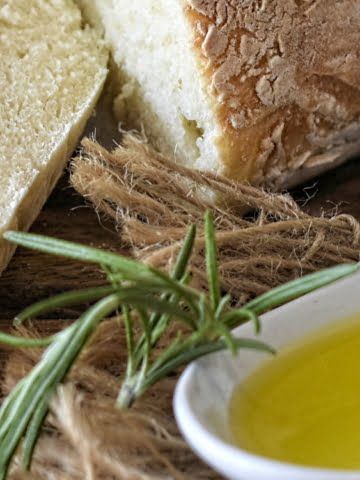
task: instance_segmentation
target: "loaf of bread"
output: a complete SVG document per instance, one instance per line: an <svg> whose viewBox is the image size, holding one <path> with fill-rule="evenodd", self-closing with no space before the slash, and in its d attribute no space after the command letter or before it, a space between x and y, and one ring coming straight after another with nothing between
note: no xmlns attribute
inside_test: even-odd
<svg viewBox="0 0 360 480"><path fill-rule="evenodd" d="M0 223L0 234L9 229L26 229L31 225L60 175L69 156L75 147L86 122L92 112L103 85L107 72L108 52L102 39L92 28L84 26L79 8L70 0L1 0L0 5ZM0 272L5 267L13 251L10 245L0 239Z"/></svg>
<svg viewBox="0 0 360 480"><path fill-rule="evenodd" d="M158 0L78 0L91 20L103 29L121 73L124 88L116 101L120 111L127 107L129 121L142 125L160 149L177 157L181 162L203 169L211 169L238 180L246 180L258 184L270 184L278 188L298 183L342 162L360 151L360 8L357 0Z"/></svg>

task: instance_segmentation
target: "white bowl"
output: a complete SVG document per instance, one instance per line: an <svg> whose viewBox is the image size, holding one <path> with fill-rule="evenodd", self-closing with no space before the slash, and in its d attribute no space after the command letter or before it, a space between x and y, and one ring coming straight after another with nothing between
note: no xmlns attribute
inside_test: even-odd
<svg viewBox="0 0 360 480"><path fill-rule="evenodd" d="M229 402L233 391L249 374L263 362L269 361L266 354L243 349L236 358L225 351L210 355L188 366L179 380L174 397L174 410L178 425L188 443L203 460L228 479L235 480L360 480L360 471L347 470L343 471L304 467L280 462L251 454L233 445L227 419ZM271 312L262 317L262 332L259 338L279 350L286 345L328 324L338 321L342 318L360 312L360 274L351 277L303 297ZM253 325L247 324L235 330L236 335L243 337L254 338Z"/></svg>

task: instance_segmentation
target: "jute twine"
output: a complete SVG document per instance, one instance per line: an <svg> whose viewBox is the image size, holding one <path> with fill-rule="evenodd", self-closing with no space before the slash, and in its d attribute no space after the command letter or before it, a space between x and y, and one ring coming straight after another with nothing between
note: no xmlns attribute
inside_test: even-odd
<svg viewBox="0 0 360 480"><path fill-rule="evenodd" d="M142 139L132 135L126 135L122 146L110 153L94 142L87 139L83 141L83 154L74 161L72 171L72 182L75 188L90 201L98 211L112 218L122 240L131 244L134 256L154 266L169 269L178 251L189 224L196 223L201 230L205 210L209 208L215 213L218 234L219 260L224 290L231 293L238 304L277 285L304 274L341 262L357 261L359 257L360 227L356 220L348 215L315 218L303 212L289 195L275 195L247 185L240 185L213 173L195 171L177 164L154 151ZM203 285L204 277L203 250L204 240L200 237L197 242L192 268L195 282Z"/></svg>
<svg viewBox="0 0 360 480"><path fill-rule="evenodd" d="M83 152L72 164L72 182L75 188L90 201L99 213L112 219L122 241L131 246L133 255L152 265L165 269L170 268L189 224L195 222L200 232L191 266L195 283L204 287L203 239L201 233L204 211L210 207L216 218L222 288L231 293L235 303L239 304L277 285L306 273L339 263L359 260L360 227L354 218L346 215L315 218L304 213L288 195L276 195L245 185L236 184L218 175L190 170L155 152L139 136L125 135L123 144L110 153L89 139L83 140ZM112 319L103 324L51 404L51 410L36 450L31 474L22 474L16 462L12 469L12 479L127 479L131 480L211 479L219 477L196 458L180 437L173 418L171 403L176 376L165 379L148 392L129 412L119 412L114 405L126 359L125 340L119 319ZM11 356L7 366L5 384L9 390L38 359L38 352L16 352Z"/></svg>

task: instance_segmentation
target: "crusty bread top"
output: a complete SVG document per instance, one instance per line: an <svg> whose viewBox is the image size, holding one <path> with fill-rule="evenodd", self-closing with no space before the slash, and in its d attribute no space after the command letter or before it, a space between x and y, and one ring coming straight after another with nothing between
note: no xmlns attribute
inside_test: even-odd
<svg viewBox="0 0 360 480"><path fill-rule="evenodd" d="M314 167L324 162L332 162L354 144L360 152L360 10L359 0L185 0L185 9L195 34L195 43L206 82L213 98L214 108L224 132L221 147L225 164L224 171L233 177L248 178L261 183L265 178L282 184L285 177L302 167Z"/></svg>
<svg viewBox="0 0 360 480"><path fill-rule="evenodd" d="M0 5L0 210L0 231L7 227L29 190L35 179L61 147L66 151L66 145L73 127L78 124L84 114L94 102L94 98L98 95L106 75L107 52L100 37L88 27L83 26L80 11L71 0L1 0ZM33 218L33 214L29 212L29 218Z"/></svg>

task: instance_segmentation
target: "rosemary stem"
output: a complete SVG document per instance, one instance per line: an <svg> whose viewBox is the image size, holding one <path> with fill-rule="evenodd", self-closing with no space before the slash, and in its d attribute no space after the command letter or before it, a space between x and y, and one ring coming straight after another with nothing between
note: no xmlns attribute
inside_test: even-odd
<svg viewBox="0 0 360 480"><path fill-rule="evenodd" d="M116 406L121 409L126 409L130 408L138 396L137 390L139 387L138 374L127 377L122 383L116 403Z"/></svg>
<svg viewBox="0 0 360 480"><path fill-rule="evenodd" d="M131 314L129 307L126 304L123 308L123 314L125 329L127 347L128 355L127 369L126 374L128 376L132 376L134 372L135 365L134 350L134 336L132 319Z"/></svg>
<svg viewBox="0 0 360 480"><path fill-rule="evenodd" d="M142 324L144 335L144 344L142 352L143 353L142 358L142 363L140 377L142 377L145 375L148 368L150 356L151 348L151 335L149 323L149 318L146 311L142 310L143 309L138 309L140 317Z"/></svg>

